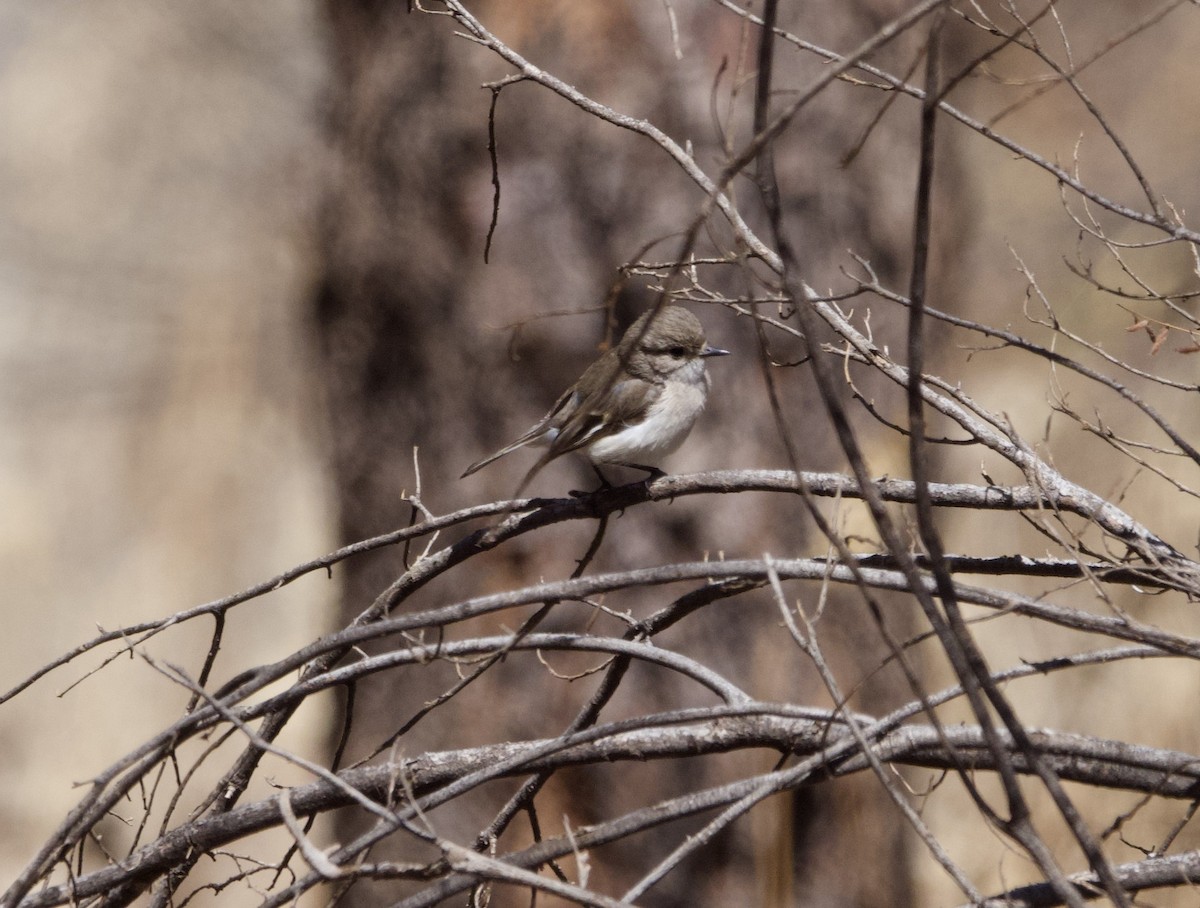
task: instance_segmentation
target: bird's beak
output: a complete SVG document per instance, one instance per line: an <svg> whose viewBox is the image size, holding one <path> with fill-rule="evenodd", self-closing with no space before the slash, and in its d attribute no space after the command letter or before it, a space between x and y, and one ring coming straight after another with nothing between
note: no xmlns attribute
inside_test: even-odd
<svg viewBox="0 0 1200 908"><path fill-rule="evenodd" d="M706 357L730 355L730 351L710 346L705 346L699 355L702 357Z"/></svg>

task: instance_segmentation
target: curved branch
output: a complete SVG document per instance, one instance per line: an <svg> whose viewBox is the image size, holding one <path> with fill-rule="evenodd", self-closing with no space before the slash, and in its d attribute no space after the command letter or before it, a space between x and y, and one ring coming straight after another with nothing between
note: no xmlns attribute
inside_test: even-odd
<svg viewBox="0 0 1200 908"><path fill-rule="evenodd" d="M480 519L534 510L541 516L522 524L522 532L569 520L592 519L648 503L695 495L758 492L797 494L800 482L806 483L814 496L858 500L865 496L855 479L840 473L746 469L663 476L651 482L602 489L579 498L529 498L495 502L465 508L421 523L357 542L298 565L238 593L181 611L165 618L128 625L102 633L52 660L0 695L1 705L51 672L108 643L124 643L116 655L124 655L154 635L199 617L220 614L237 606L269 594L310 573L331 568L342 561ZM980 510L1019 511L1054 510L1090 518L1093 512L1078 499L1058 497L1030 485L977 485L965 483L929 483L929 492L934 506ZM907 504L915 502L915 484L910 480L879 478L872 485L882 501ZM1134 582L1150 583L1148 575Z"/></svg>
<svg viewBox="0 0 1200 908"><path fill-rule="evenodd" d="M291 789L289 803L297 818L353 804L345 786L382 805L404 800L411 794L419 798L495 766L505 767L488 778L519 776L537 770L630 760L669 759L760 748L804 756L819 756L850 736L830 713L821 719L788 717L788 708L769 704L748 704L741 707L713 710L719 717L677 726L653 726L631 731L611 731L622 724L602 726L575 737L592 739L582 743L558 740L534 740L430 753L405 761L339 772L340 786L323 780ZM1091 737L1042 730L1029 733L1062 779L1179 799L1200 797L1200 756ZM20 903L21 908L44 908L99 894L115 886L150 880L163 873L191 849L210 850L284 822L277 795L178 827L114 865L30 895ZM630 823L661 822L718 807L745 794L748 787L763 784L767 774L631 813L619 823L579 829L572 835L579 848L593 847L629 833ZM883 737L877 745L881 758L894 763L943 769L954 764L940 743L940 734L928 726L905 726ZM958 727L944 730L960 757L977 770L993 769L994 757L978 729ZM513 866L526 867L572 853L569 838L547 840L535 849L505 857ZM835 777L864 769L865 757L854 756L823 765ZM1028 771L1018 751L1011 756L1019 771ZM811 769L791 787L816 778ZM646 725L660 717L648 717L639 724Z"/></svg>
<svg viewBox="0 0 1200 908"><path fill-rule="evenodd" d="M1115 865L1113 869L1123 889L1130 893L1160 888L1168 888L1200 884L1200 851L1194 850L1181 854L1150 857L1141 861ZM1046 884L1034 884L1019 887L989 898L979 904L978 908L1047 908L1062 904L1061 897ZM1082 873L1069 876L1069 881L1076 886L1080 896L1090 899L1099 896L1099 883L1093 873Z"/></svg>

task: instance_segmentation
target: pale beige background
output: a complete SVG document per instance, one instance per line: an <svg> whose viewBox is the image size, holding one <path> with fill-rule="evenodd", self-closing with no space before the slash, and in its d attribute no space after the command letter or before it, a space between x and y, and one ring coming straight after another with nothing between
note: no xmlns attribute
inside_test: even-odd
<svg viewBox="0 0 1200 908"><path fill-rule="evenodd" d="M7 688L43 663L105 628L155 618L233 592L331 548L333 535L322 448L320 403L305 375L311 364L304 314L313 268L310 250L317 110L324 74L315 5L297 0L50 3L0 2L0 422L0 686ZM78 796L73 789L177 713L184 696L140 661L115 664L60 700L54 695L100 661L88 655L0 708L0 878L9 879ZM330 618L337 585L321 578L285 590L231 620L215 678L308 641ZM158 638L150 653L198 672L211 624Z"/></svg>

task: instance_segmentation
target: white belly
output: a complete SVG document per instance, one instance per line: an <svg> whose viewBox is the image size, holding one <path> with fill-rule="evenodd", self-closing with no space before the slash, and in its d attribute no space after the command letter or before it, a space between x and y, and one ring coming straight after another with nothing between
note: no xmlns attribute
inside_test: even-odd
<svg viewBox="0 0 1200 908"><path fill-rule="evenodd" d="M601 463L623 463L650 466L679 447L685 440L706 402L707 376L702 373L698 382L669 381L643 421L636 425L628 426L591 444L586 450L593 461Z"/></svg>

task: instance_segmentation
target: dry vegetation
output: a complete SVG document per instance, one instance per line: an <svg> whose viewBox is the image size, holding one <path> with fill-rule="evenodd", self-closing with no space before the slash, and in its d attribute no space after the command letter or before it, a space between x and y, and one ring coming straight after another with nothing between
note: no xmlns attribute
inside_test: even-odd
<svg viewBox="0 0 1200 908"><path fill-rule="evenodd" d="M322 220L323 277L315 306L346 547L228 598L101 634L12 688L0 703L83 658L130 659L180 692L180 714L93 778L5 895L1 905L128 904L148 891L156 906L245 892L274 907L305 897L349 904L633 904L1189 904L1200 876L1200 737L1196 732L1197 484L1200 251L1190 159L1200 99L1171 93L1200 83L1182 36L1199 34L1194 3L1116 4L1097 18L1088 4L944 2L845 4L605 4L605 11L438 0L417 5L332 4L331 180ZM733 359L713 365L713 404L667 476L565 495L590 474L564 460L540 474L532 497L510 500L522 463L453 484L462 467L536 416L633 311L670 302L691 306ZM221 661L231 626L293 580L329 570L345 580L343 622L301 648L272 650L257 667ZM326 752L306 752L286 738L297 722L335 706L340 719ZM213 627L209 649L177 664L158 655L159 640L191 622Z"/></svg>

